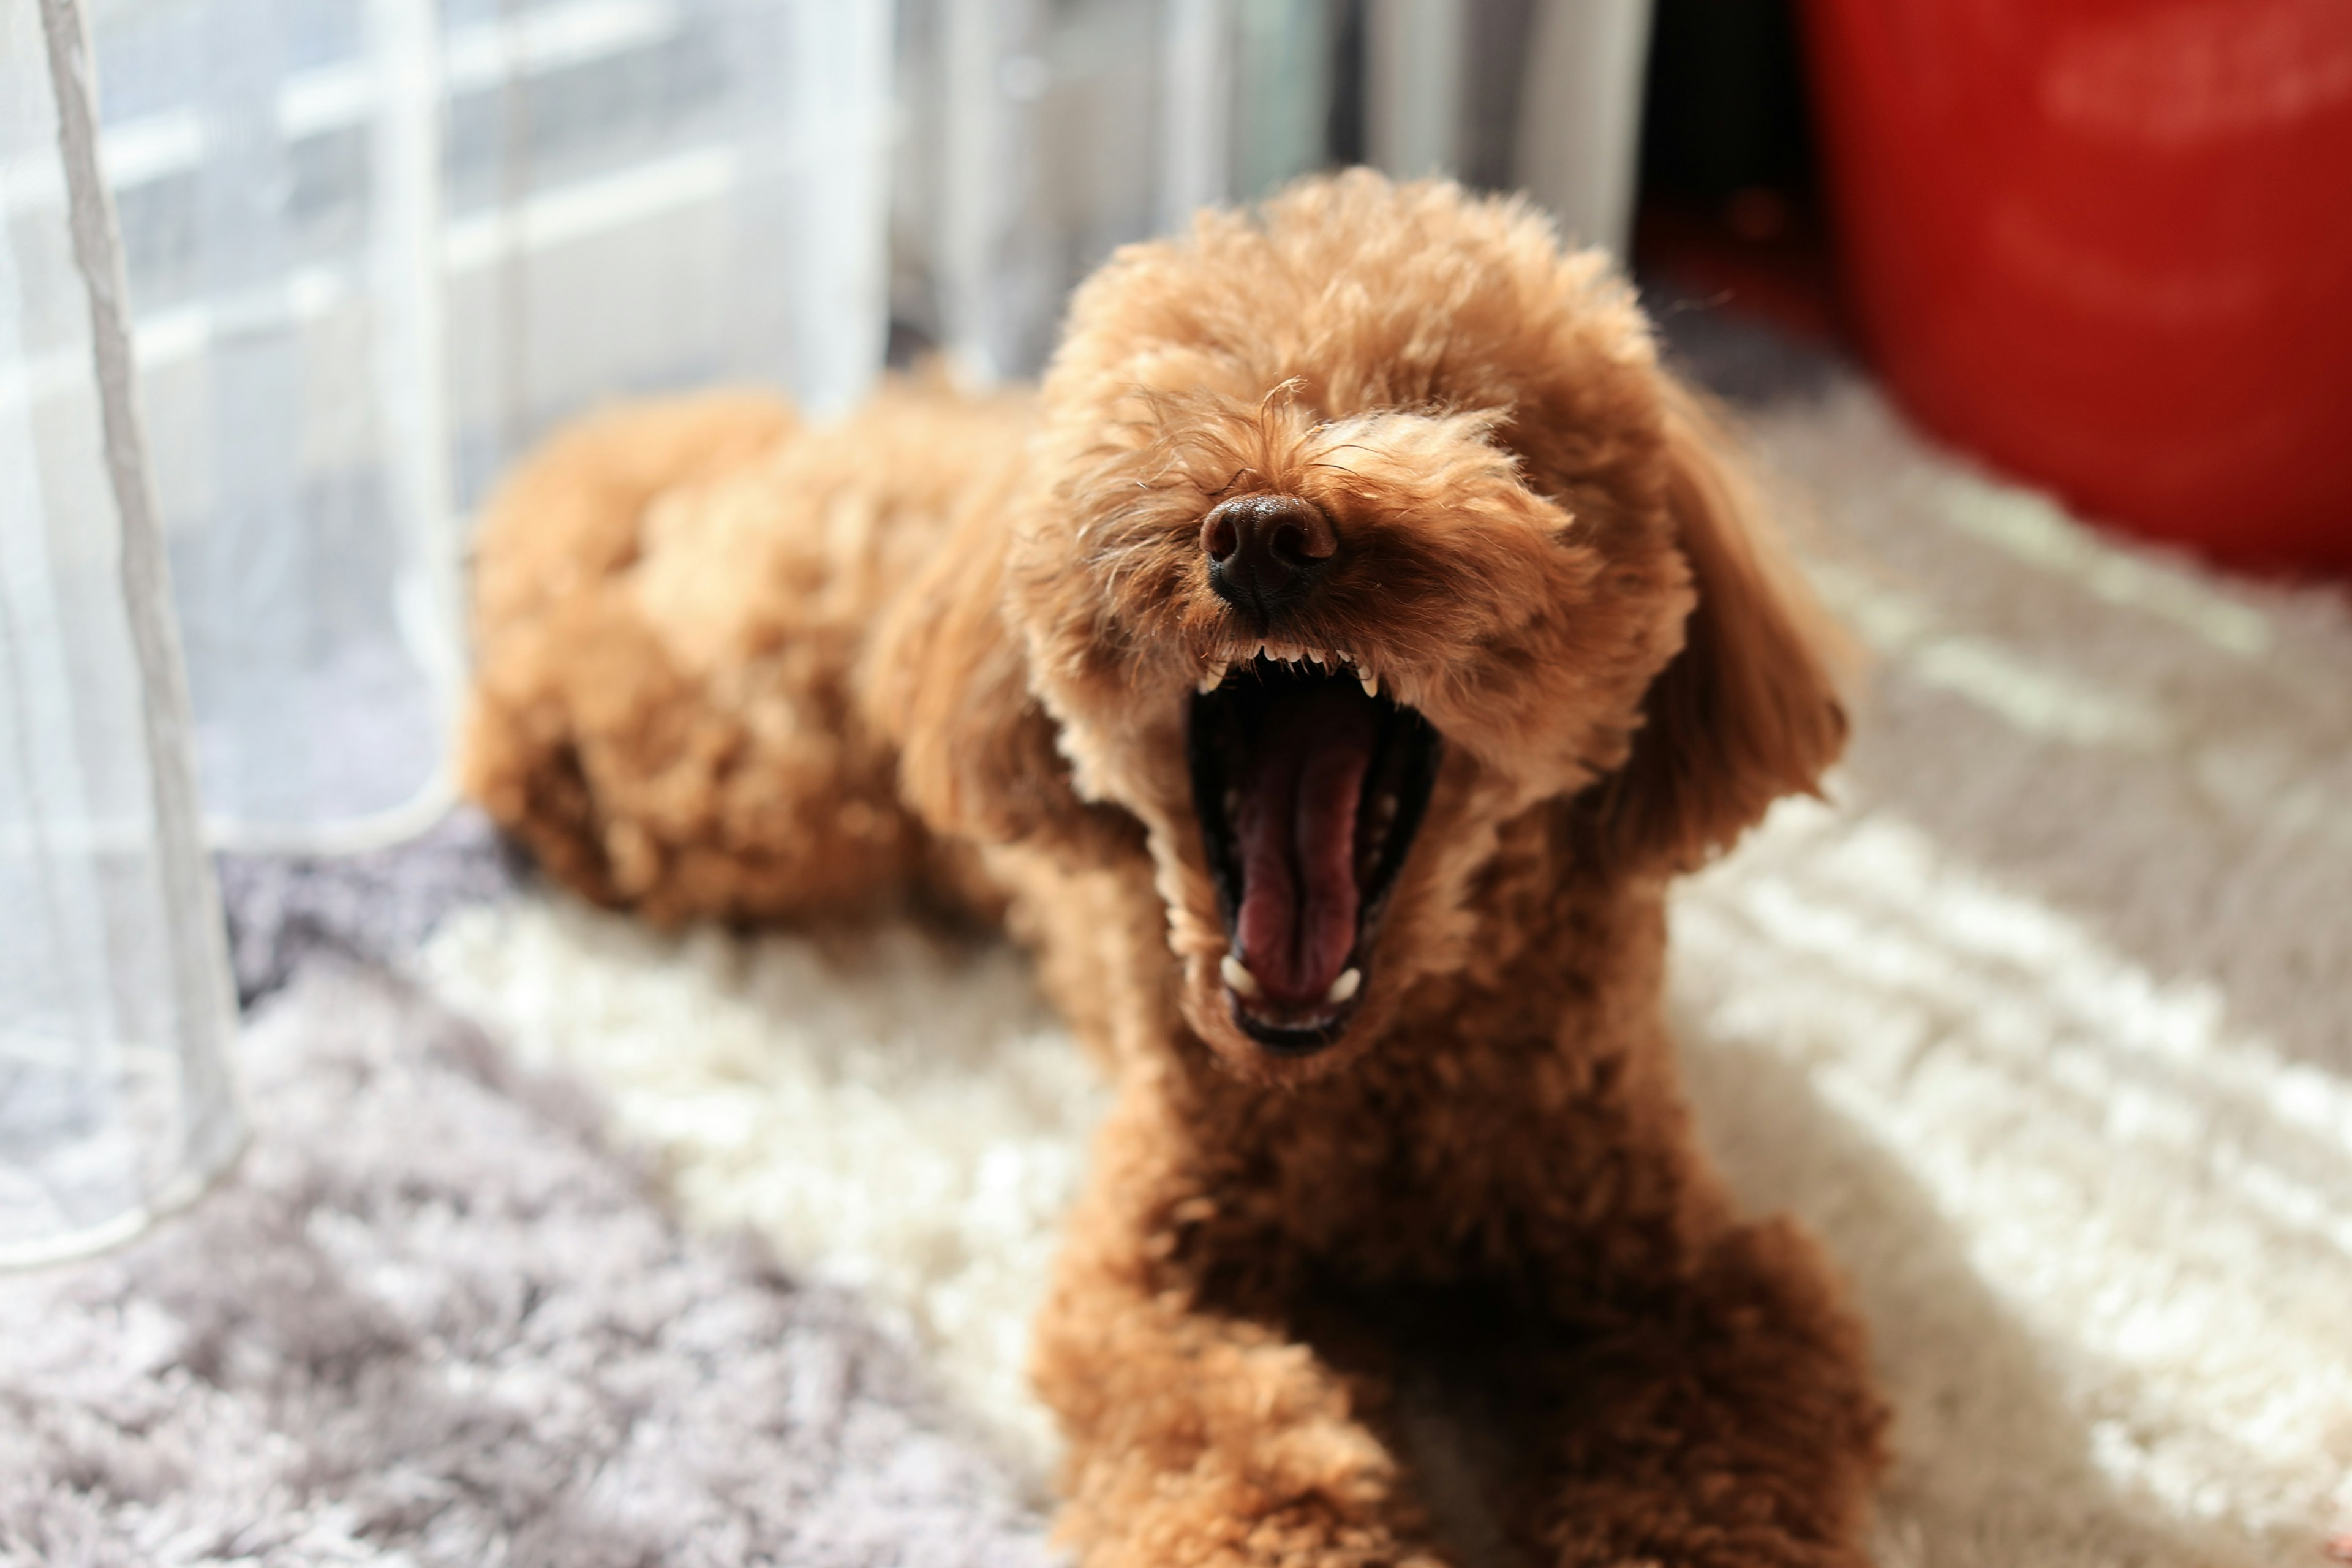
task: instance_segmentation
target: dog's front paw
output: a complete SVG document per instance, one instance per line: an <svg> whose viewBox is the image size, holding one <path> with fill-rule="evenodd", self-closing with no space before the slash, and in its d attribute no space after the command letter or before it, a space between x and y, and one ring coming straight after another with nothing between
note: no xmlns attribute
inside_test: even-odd
<svg viewBox="0 0 2352 1568"><path fill-rule="evenodd" d="M1097 1539L1079 1553L1084 1568L1448 1568L1444 1560L1426 1545L1403 1540L1386 1521L1353 1516L1317 1498L1251 1510L1245 1499L1234 1498L1223 1488L1192 1489L1178 1483L1123 1522L1124 1528Z"/></svg>
<svg viewBox="0 0 2352 1568"><path fill-rule="evenodd" d="M1075 1500L1063 1519L1061 1535L1076 1546L1083 1568L1448 1568L1444 1559L1426 1542L1421 1517L1394 1495L1391 1467L1344 1465L1301 1485L1299 1447L1329 1447L1304 1441L1313 1434L1293 1431L1275 1446L1293 1452L1258 1454L1263 1463L1245 1474L1209 1460L1186 1470L1131 1475L1116 1494Z"/></svg>
<svg viewBox="0 0 2352 1568"><path fill-rule="evenodd" d="M1295 1565L1314 1564L1318 1568L1446 1568L1443 1559L1426 1545L1401 1541L1387 1521L1347 1520L1318 1500L1291 1504L1243 1522L1246 1527L1238 1543L1202 1561L1224 1568L1291 1568Z"/></svg>

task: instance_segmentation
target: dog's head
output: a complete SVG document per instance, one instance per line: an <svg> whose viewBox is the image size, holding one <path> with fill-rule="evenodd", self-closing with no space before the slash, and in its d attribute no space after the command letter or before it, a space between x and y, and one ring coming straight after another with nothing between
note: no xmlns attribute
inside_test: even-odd
<svg viewBox="0 0 2352 1568"><path fill-rule="evenodd" d="M1598 253L1562 255L1548 226L1520 205L1358 174L1297 185L1254 216L1205 216L1189 240L1125 249L1081 290L1045 390L1035 480L1007 561L1002 604L1024 659L1033 766L1066 770L1077 797L1122 808L1145 826L1192 1027L1234 1062L1276 1076L1324 1070L1374 1037L1417 978L1475 961L1476 890L1503 825L1537 808L1574 814L1581 875L1662 876L1731 841L1778 795L1811 787L1843 737L1817 627L1770 535L1741 498L1700 409L1657 366L1647 324Z"/></svg>

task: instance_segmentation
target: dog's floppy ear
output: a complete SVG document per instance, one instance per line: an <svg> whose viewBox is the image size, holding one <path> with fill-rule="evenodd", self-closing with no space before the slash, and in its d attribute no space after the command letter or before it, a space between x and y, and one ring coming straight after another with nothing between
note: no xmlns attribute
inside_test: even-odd
<svg viewBox="0 0 2352 1568"><path fill-rule="evenodd" d="M1697 595L1682 648L1649 689L1630 761L1598 789L1599 849L1611 859L1684 870L1728 846L1783 795L1811 791L1843 746L1847 725L1835 679L1846 647L1801 580L1788 547L1739 470L1727 433L1696 395L1670 380L1664 400L1667 498L1678 544L1689 563Z"/></svg>
<svg viewBox="0 0 2352 1568"><path fill-rule="evenodd" d="M878 627L859 679L865 716L899 748L901 795L934 832L983 845L1029 842L1097 851L1140 832L1121 812L1080 802L1072 786L1069 764L1057 750L1057 726L1030 689L1024 644L1004 616L1003 591L1010 528L998 514L976 510L954 527Z"/></svg>

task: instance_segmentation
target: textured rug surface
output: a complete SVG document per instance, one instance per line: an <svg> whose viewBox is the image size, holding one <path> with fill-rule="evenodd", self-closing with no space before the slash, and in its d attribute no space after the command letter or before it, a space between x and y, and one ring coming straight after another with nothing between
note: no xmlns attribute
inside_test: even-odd
<svg viewBox="0 0 2352 1568"><path fill-rule="evenodd" d="M501 900L531 876L523 852L502 842L488 817L471 806L460 806L424 835L394 847L343 856L225 853L215 858L227 921L230 953L240 1004L248 1008L287 984L306 962L319 955L395 967L404 963L443 920L461 908Z"/></svg>
<svg viewBox="0 0 2352 1568"><path fill-rule="evenodd" d="M1734 858L1684 888L1675 906L1675 1003L1704 1130L1752 1205L1795 1209L1826 1237L1853 1279L1898 1415L1898 1460L1882 1497L1878 1555L1887 1568L2315 1568L2352 1552L2352 621L2340 596L2233 585L2092 535L2031 494L1989 483L1918 444L1868 391L1817 363L1753 419L1788 508L1811 518L1808 544L1822 589L1876 656L1853 752L1826 805L1792 802ZM623 1134L656 1151L689 1217L760 1227L796 1269L849 1285L930 1358L950 1391L1041 1468L1052 1445L1018 1374L1025 1327L1099 1098L1007 952L949 948L907 932L824 947L793 937L664 936L534 896L454 917L425 951L429 983L532 1058L562 1062L603 1088Z"/></svg>
<svg viewBox="0 0 2352 1568"><path fill-rule="evenodd" d="M1834 1242L1862 1289L1903 1415L1903 1458L1888 1499L1905 1543L1927 1562L2317 1563L2352 1551L2352 618L2340 594L2255 590L2101 542L2034 496L1986 482L1920 448L1874 395L1850 384L1762 416L1758 432L1792 500L1817 516L1816 579L1880 664L1834 809L1794 805L1758 842L1687 889L1676 913L1678 992L1706 1120L1752 1197L1805 1212Z"/></svg>
<svg viewBox="0 0 2352 1568"><path fill-rule="evenodd" d="M352 1564L630 1568L656 1564L1044 1564L1051 1560L1016 1485L929 1393L929 1382L840 1289L792 1285L751 1245L683 1237L648 1194L637 1167L604 1150L593 1099L560 1080L517 1070L473 1028L383 973L314 963L254 1021L240 1062L257 1137L239 1170L186 1215L117 1256L42 1274L0 1278L0 1565Z"/></svg>

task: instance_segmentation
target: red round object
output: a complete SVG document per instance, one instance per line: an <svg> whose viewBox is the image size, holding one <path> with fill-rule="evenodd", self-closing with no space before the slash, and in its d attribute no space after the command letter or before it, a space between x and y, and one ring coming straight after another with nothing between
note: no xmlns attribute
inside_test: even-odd
<svg viewBox="0 0 2352 1568"><path fill-rule="evenodd" d="M1805 0L1813 91L1848 301L1876 367L1923 424L2097 517L2247 566L2352 572L2352 0Z"/></svg>

